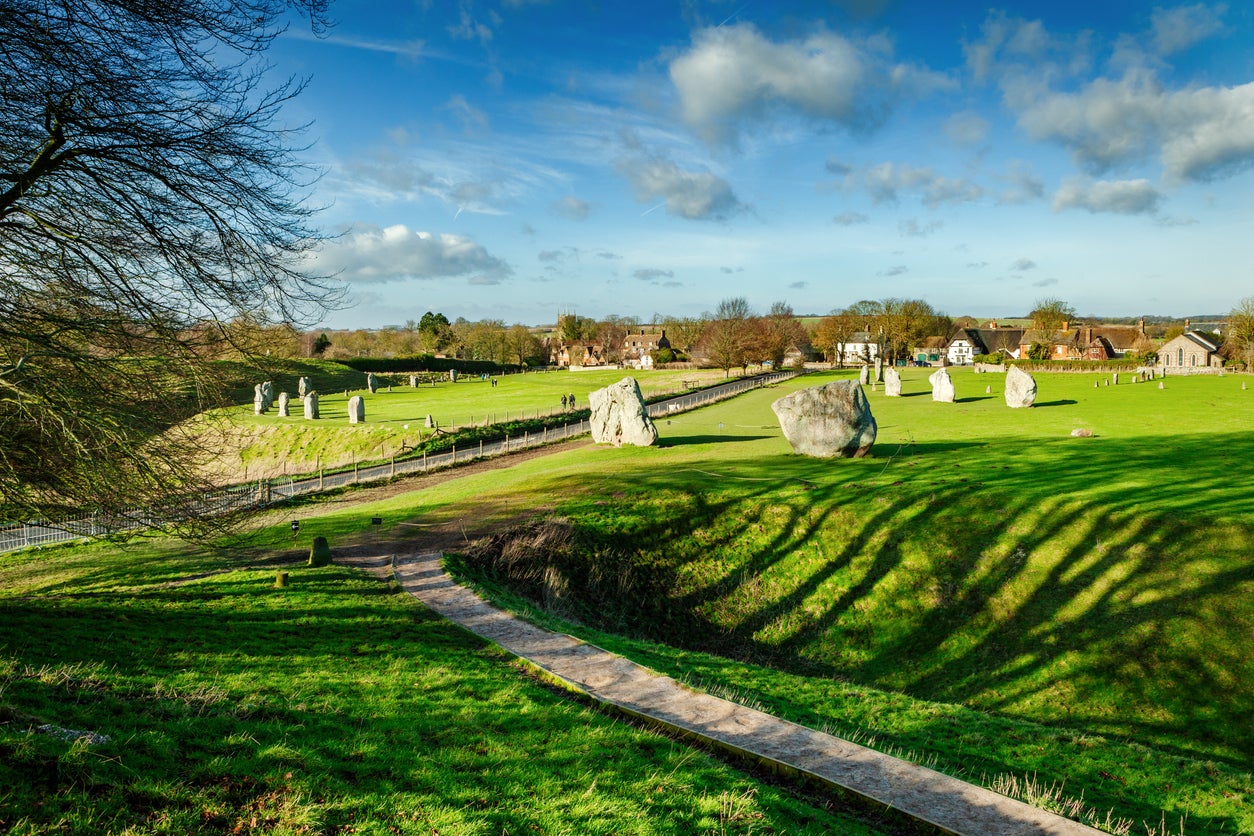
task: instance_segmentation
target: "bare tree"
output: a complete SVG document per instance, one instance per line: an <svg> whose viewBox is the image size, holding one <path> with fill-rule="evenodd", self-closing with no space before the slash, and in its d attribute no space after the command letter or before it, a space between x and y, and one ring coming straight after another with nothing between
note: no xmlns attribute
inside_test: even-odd
<svg viewBox="0 0 1254 836"><path fill-rule="evenodd" d="M816 327L813 339L815 346L824 352L825 356L833 357L837 367L844 367L845 346L859 329L858 319L847 310L835 311L821 319Z"/></svg>
<svg viewBox="0 0 1254 836"><path fill-rule="evenodd" d="M769 312L765 315L754 319L753 344L758 362L771 363L773 369L778 370L783 367L785 355L790 348L805 349L808 345L808 335L797 319L791 307L786 302L780 301L773 304Z"/></svg>
<svg viewBox="0 0 1254 836"><path fill-rule="evenodd" d="M1254 367L1254 296L1249 296L1239 301L1229 314L1226 342L1233 347L1236 354L1242 361L1247 369Z"/></svg>
<svg viewBox="0 0 1254 836"><path fill-rule="evenodd" d="M746 368L750 360L753 332L751 320L752 311L746 297L730 297L721 301L715 312L707 317L709 322L701 339L701 343L710 362L729 373L731 367Z"/></svg>
<svg viewBox="0 0 1254 836"><path fill-rule="evenodd" d="M319 241L306 200L313 173L300 163L294 134L279 118L281 107L301 90L299 81L264 87L262 55L294 8L320 30L325 22L323 0L6 0L0 15L0 440L0 518L94 508L112 514L199 486L197 465L211 450L177 431L179 420L213 402L217 382L206 357L231 333L225 324L245 314L257 325L308 321L334 299L335 286L304 274L301 259Z"/></svg>
<svg viewBox="0 0 1254 836"><path fill-rule="evenodd" d="M1063 300L1051 297L1037 299L1034 308L1029 314L1033 327L1038 330L1050 333L1062 330L1068 324L1075 319L1076 313L1074 308Z"/></svg>

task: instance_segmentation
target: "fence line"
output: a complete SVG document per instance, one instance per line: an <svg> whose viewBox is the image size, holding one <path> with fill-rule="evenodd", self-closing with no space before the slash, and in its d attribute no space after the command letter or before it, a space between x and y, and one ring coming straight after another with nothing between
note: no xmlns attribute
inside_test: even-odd
<svg viewBox="0 0 1254 836"><path fill-rule="evenodd" d="M584 419L523 436L476 444L458 451L455 443L451 451L408 457L332 473L321 473L300 477L284 476L220 488L186 503L190 512L198 516L223 514L248 509L260 509L297 497L417 473L425 473L480 459L493 458L575 438L590 432L590 421ZM122 517L110 517L89 513L57 522L41 521L0 525L0 553L28 547L69 541L121 531L155 527L161 523L148 510L136 509ZM795 377L801 372L787 371L746 378L651 404L646 409L653 418L691 410L739 395L746 391Z"/></svg>

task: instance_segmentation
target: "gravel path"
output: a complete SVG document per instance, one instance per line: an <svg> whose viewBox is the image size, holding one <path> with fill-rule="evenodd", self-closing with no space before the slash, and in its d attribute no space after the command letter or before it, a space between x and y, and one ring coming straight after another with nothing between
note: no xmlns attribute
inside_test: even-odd
<svg viewBox="0 0 1254 836"><path fill-rule="evenodd" d="M539 667L597 701L779 769L803 773L848 790L955 834L1002 836L1009 834L1100 834L1096 830L942 774L715 697L693 691L670 679L573 637L544 630L493 607L451 579L441 568L439 551L393 557L392 572L403 588L436 612Z"/></svg>

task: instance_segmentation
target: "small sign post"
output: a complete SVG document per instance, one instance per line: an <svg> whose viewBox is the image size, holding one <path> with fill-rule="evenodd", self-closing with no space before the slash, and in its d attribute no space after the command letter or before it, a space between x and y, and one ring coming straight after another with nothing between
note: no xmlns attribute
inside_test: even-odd
<svg viewBox="0 0 1254 836"><path fill-rule="evenodd" d="M291 529L293 537L293 545L296 546L297 542L297 537L299 532L300 526L300 522L297 520L293 520L291 523Z"/></svg>

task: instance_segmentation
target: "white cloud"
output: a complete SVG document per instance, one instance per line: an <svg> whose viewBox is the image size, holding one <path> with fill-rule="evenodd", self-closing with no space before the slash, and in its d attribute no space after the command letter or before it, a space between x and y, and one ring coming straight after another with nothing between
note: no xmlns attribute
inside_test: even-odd
<svg viewBox="0 0 1254 836"><path fill-rule="evenodd" d="M566 195L557 202L554 206L554 210L560 215L572 220L580 221L584 220L588 217L590 210L590 204L572 195Z"/></svg>
<svg viewBox="0 0 1254 836"><path fill-rule="evenodd" d="M997 197L998 202L1004 204L1021 204L1043 198L1045 187L1043 182L1034 173L1030 165L1022 161L1011 161L1007 166L1006 173L997 178L1007 184Z"/></svg>
<svg viewBox="0 0 1254 836"><path fill-rule="evenodd" d="M1167 92L1150 73L1130 73L1119 80L1097 79L1077 93L1052 93L1039 98L1020 112L1020 124L1034 137L1062 143L1085 169L1098 173L1157 154L1169 179L1180 181L1209 181L1254 164L1254 82L1234 87L1207 87Z"/></svg>
<svg viewBox="0 0 1254 836"><path fill-rule="evenodd" d="M947 136L954 142L960 145L977 145L986 139L989 128L989 122L972 111L964 111L955 114L946 119L942 127Z"/></svg>
<svg viewBox="0 0 1254 836"><path fill-rule="evenodd" d="M1212 7L1199 3L1194 5L1178 7L1173 9L1155 9L1151 15L1154 47L1161 56L1182 51L1204 40L1225 31L1222 17L1228 8L1222 4Z"/></svg>
<svg viewBox="0 0 1254 836"><path fill-rule="evenodd" d="M464 236L412 231L402 224L386 227L364 226L326 244L313 258L313 268L319 272L333 273L348 283L367 284L417 279L424 280L442 278L465 277L472 284L498 284L514 272L506 262L490 254L483 246Z"/></svg>
<svg viewBox="0 0 1254 836"><path fill-rule="evenodd" d="M1090 181L1084 178L1074 177L1066 179L1054 196L1053 207L1055 211L1074 208L1085 209L1093 213L1138 214L1151 214L1157 211L1161 196L1148 180L1142 179L1118 181Z"/></svg>
<svg viewBox="0 0 1254 836"><path fill-rule="evenodd" d="M674 271L657 268L642 268L634 271L633 275L635 278L647 281L655 281L661 278L674 278Z"/></svg>
<svg viewBox="0 0 1254 836"><path fill-rule="evenodd" d="M906 237L925 237L943 228L944 222L940 220L934 220L930 221L925 224L921 224L915 219L906 219L899 222L899 234Z"/></svg>
<svg viewBox="0 0 1254 836"><path fill-rule="evenodd" d="M863 213L850 211L842 213L833 218L834 223L841 226L850 226L869 223L869 217Z"/></svg>
<svg viewBox="0 0 1254 836"><path fill-rule="evenodd" d="M668 214L690 219L722 219L748 209L735 195L730 185L724 179L708 172L695 172L682 169L672 161L657 157L620 159L617 167L631 183L640 202L649 204L660 199Z"/></svg>
<svg viewBox="0 0 1254 836"><path fill-rule="evenodd" d="M1008 267L1013 272L1025 272L1036 268L1037 266L1036 262L1029 258L1019 258Z"/></svg>
<svg viewBox="0 0 1254 836"><path fill-rule="evenodd" d="M867 131L880 125L895 106L904 99L952 86L947 77L922 68L892 61L890 48L882 38L858 43L827 31L819 31L801 40L777 43L765 38L751 23L703 29L695 33L692 48L672 61L668 71L678 93L683 121L708 140L734 140L742 121L762 118L777 107L844 126L855 131Z"/></svg>
<svg viewBox="0 0 1254 836"><path fill-rule="evenodd" d="M862 170L846 177L846 185L862 186L876 204L885 202L896 203L902 192L917 192L924 203L931 209L941 205L977 201L983 196L983 188L970 180L946 178L929 168L886 162Z"/></svg>

